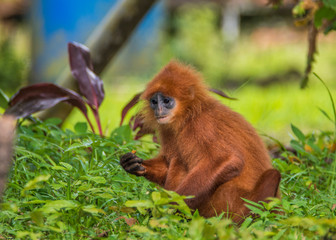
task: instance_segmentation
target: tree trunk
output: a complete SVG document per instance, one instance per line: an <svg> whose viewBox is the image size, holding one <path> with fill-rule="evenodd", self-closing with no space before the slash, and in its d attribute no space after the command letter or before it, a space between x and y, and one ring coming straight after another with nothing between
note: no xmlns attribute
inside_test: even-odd
<svg viewBox="0 0 336 240"><path fill-rule="evenodd" d="M97 75L101 73L108 64L113 58L121 47L125 44L137 25L157 0L122 0L118 6L112 9L107 15L103 21L96 29L88 40L85 46L89 47L94 68L94 71ZM55 107L47 110L38 116L43 120L52 117L56 117L61 119L64 121L71 111L72 107L66 104L60 104ZM65 70L56 81L59 84L64 87L72 89L77 89L77 83L73 78L69 70Z"/></svg>
<svg viewBox="0 0 336 240"><path fill-rule="evenodd" d="M8 173L10 169L12 157L13 143L15 132L15 126L16 122L13 116L4 116L0 118L0 197L1 197L5 188L7 180Z"/></svg>

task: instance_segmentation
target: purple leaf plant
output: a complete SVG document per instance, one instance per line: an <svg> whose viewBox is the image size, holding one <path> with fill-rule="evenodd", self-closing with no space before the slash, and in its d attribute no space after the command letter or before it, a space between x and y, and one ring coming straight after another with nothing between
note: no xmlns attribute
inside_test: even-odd
<svg viewBox="0 0 336 240"><path fill-rule="evenodd" d="M83 113L89 124L93 132L95 132L94 128L88 116L87 105L90 107L93 113L101 136L103 135L98 110L104 98L103 81L93 72L93 68L90 56L89 49L85 46L75 42L68 44L69 59L71 71L78 83L80 94L52 83L40 83L21 88L19 91L12 96L9 102L9 107L5 112L5 114L13 115L17 118L24 118L36 112L50 108L61 102L64 102L76 107Z"/></svg>
<svg viewBox="0 0 336 240"><path fill-rule="evenodd" d="M80 94L86 98L86 101L93 113L96 120L100 135L102 135L102 129L98 109L102 102L104 98L104 94L103 83L101 79L93 72L93 67L90 55L89 49L85 46L78 43L73 42L68 44L68 49L70 66L72 74L78 82Z"/></svg>

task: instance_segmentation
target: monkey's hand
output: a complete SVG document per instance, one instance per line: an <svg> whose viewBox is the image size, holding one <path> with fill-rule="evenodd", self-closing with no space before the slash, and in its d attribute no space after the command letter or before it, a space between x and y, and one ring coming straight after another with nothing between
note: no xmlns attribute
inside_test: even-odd
<svg viewBox="0 0 336 240"><path fill-rule="evenodd" d="M120 165L124 168L126 172L133 174L137 176L143 176L145 172L145 167L142 165L143 159L142 159L138 157L134 154L130 152L125 154L120 157Z"/></svg>

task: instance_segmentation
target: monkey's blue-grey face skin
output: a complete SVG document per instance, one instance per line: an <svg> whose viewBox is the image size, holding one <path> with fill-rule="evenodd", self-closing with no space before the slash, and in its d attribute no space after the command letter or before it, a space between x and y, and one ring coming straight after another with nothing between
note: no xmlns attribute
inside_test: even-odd
<svg viewBox="0 0 336 240"><path fill-rule="evenodd" d="M155 118L156 118L159 124L165 124L170 122L172 117L173 116L172 111L176 106L176 102L174 98L167 96L164 95L160 92L156 92L150 99L150 107L153 109Z"/></svg>

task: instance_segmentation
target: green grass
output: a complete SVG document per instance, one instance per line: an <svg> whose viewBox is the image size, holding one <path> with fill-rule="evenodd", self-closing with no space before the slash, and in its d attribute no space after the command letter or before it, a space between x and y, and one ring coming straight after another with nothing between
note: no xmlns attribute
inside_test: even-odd
<svg viewBox="0 0 336 240"><path fill-rule="evenodd" d="M291 138L290 127L290 123L297 125L306 133L317 131L325 131L333 129L333 124L321 113L320 108L331 114L332 112L328 94L321 83L314 82L308 89L300 90L297 85L290 84L278 85L267 88L247 87L238 91L236 95L239 101L225 101L225 103L243 115L253 124L260 134L269 135L284 142L288 142Z"/></svg>
<svg viewBox="0 0 336 240"><path fill-rule="evenodd" d="M0 217L0 234L3 238L32 239L91 239L105 233L111 239L285 239L319 239L323 237L334 239L336 228L336 212L335 208L336 198L336 168L335 153L330 146L335 140L332 132L305 135L296 127L292 125L293 139L290 146L297 152L280 151L279 157L273 159L273 164L282 174L281 190L282 200L275 199L269 203L252 204L248 207L259 217L254 220L249 216L239 229L228 220L220 217L204 219L196 213L192 215L180 196L172 192L165 191L144 179L127 174L119 165L119 155L135 149L139 156L146 159L157 153L157 145L144 141L133 141L129 128L125 127L118 128L103 138L88 132L86 124L76 124L75 128L76 132L58 129L56 120L50 120L43 123L39 122L27 126L23 125L19 126L13 166L10 174L8 186L4 195ZM275 214L272 210L281 211L281 215ZM169 204L176 201L177 205Z"/></svg>
<svg viewBox="0 0 336 240"><path fill-rule="evenodd" d="M2 206L0 230L2 236L13 236L26 239L27 235L34 239L47 238L51 239L58 238L63 234L65 239L77 239L92 236L96 236L100 233L109 230L127 231L127 226L123 220L114 220L121 215L124 202L129 199L145 198L148 190L152 189L150 182L142 182L127 175L124 171L120 171L118 158L119 154L126 153L142 143L132 141L129 130L121 129L110 138L101 138L96 135L86 132L86 125L76 125L77 133L59 130L50 120L45 123L39 123L28 126L20 126L18 130L18 136L15 159ZM151 150L146 150L139 153L143 158L148 158Z"/></svg>

